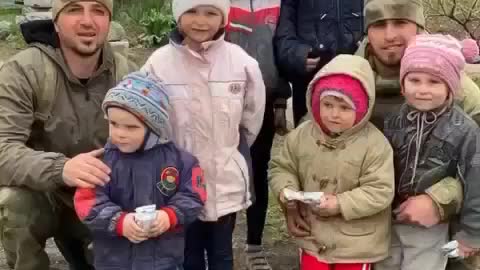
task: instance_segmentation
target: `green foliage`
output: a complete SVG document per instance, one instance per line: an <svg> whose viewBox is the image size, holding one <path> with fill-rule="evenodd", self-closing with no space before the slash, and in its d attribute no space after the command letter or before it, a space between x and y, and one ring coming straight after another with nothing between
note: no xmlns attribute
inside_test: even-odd
<svg viewBox="0 0 480 270"><path fill-rule="evenodd" d="M175 25L173 17L171 14L171 0L118 0L115 2L114 19L123 25L129 37L129 41L133 44L140 42L149 47L162 45L166 41L168 40L168 33L172 30Z"/></svg>
<svg viewBox="0 0 480 270"><path fill-rule="evenodd" d="M168 40L168 35L175 26L175 21L170 11L170 5L165 5L160 9L151 9L146 12L140 22L142 26L144 26L146 30L146 34L144 37L144 42L149 46L161 45L164 41Z"/></svg>
<svg viewBox="0 0 480 270"><path fill-rule="evenodd" d="M169 3L169 0L115 0L114 9L114 19L117 20L121 19L122 13L128 14L129 18L133 21L137 23L143 18L145 11L148 11L152 9L161 9L164 5Z"/></svg>

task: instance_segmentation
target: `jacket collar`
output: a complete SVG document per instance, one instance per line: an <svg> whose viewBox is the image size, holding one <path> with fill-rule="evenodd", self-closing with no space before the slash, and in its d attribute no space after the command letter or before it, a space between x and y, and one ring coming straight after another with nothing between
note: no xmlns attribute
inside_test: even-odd
<svg viewBox="0 0 480 270"><path fill-rule="evenodd" d="M213 40L202 43L202 51L198 52L192 50L187 46L183 44L184 37L177 28L171 32L170 37L170 44L176 48L192 55L195 57L203 60L204 59L203 55L208 52L216 49L223 45L225 42L224 38L225 34L223 30L219 31Z"/></svg>

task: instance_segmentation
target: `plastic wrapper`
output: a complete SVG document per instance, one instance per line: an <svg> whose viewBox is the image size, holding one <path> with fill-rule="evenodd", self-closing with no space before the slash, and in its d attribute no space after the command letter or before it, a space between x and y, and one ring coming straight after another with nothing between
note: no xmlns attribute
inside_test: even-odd
<svg viewBox="0 0 480 270"><path fill-rule="evenodd" d="M322 192L309 192L295 191L288 189L283 190L285 198L288 201L299 201L306 204L313 205L318 205L322 203L324 199L324 193Z"/></svg>
<svg viewBox="0 0 480 270"><path fill-rule="evenodd" d="M152 204L154 205L148 205L136 208L135 211L135 222L143 229L147 231L150 229L153 223L156 218L156 205Z"/></svg>
<svg viewBox="0 0 480 270"><path fill-rule="evenodd" d="M445 255L446 256L450 258L461 258L460 253L458 247L458 243L455 239L455 241L452 241L446 244L442 247L442 251Z"/></svg>

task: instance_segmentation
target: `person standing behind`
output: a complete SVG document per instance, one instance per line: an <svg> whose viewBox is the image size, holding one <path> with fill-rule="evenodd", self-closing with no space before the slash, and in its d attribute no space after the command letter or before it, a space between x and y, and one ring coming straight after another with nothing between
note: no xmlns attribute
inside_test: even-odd
<svg viewBox="0 0 480 270"><path fill-rule="evenodd" d="M308 0L303 1L293 0L282 0L279 23L274 40L277 63L282 73L293 86L293 108L295 125L298 126L301 119L307 112L306 101L305 97L308 85L316 72L338 54L354 54L364 34L362 13L364 5L364 0Z"/></svg>
<svg viewBox="0 0 480 270"><path fill-rule="evenodd" d="M244 49L247 53L258 61L266 87L266 101L263 125L255 142L250 149L251 153L253 172L253 183L255 199L252 205L247 209L247 234L246 259L247 269L258 269L267 270L271 269L262 248L262 239L268 207L268 186L267 171L275 132L282 136L287 133L286 120L286 101L291 95L291 89L289 83L280 76L275 61L273 39L280 13L280 0L231 0L231 7L229 17L229 22L226 28L226 40L238 45Z"/></svg>

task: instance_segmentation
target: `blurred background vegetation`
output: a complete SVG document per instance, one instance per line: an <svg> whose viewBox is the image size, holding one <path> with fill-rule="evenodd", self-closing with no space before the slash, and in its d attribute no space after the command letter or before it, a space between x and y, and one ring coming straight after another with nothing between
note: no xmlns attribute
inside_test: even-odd
<svg viewBox="0 0 480 270"><path fill-rule="evenodd" d="M171 0L116 0L114 7L114 20L119 22L125 29L128 34L130 43L134 46L138 44L147 46L148 47L156 47L168 43L168 34L175 26L175 22L171 13Z"/></svg>

